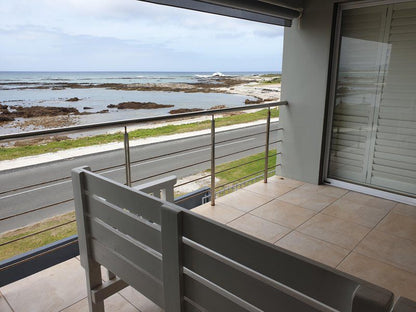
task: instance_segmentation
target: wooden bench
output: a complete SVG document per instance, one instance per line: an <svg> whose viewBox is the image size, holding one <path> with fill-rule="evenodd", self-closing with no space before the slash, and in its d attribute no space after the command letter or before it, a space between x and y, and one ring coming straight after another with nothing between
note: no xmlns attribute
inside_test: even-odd
<svg viewBox="0 0 416 312"><path fill-rule="evenodd" d="M72 171L81 263L86 272L90 311L104 311L103 300L129 284L166 311L213 311L217 312L250 311L323 311L327 312L344 311L362 312L391 311L393 294L389 291L336 270L252 237L141 191L131 188L90 172L87 166ZM101 264L110 271L110 281L103 283L100 268ZM169 189L166 198L173 198L173 189ZM141 190L152 189L151 184L147 186Z"/></svg>

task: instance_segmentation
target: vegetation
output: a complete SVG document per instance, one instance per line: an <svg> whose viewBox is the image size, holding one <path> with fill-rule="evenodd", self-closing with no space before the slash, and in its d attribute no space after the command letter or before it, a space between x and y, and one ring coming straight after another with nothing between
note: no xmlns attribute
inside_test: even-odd
<svg viewBox="0 0 416 312"><path fill-rule="evenodd" d="M75 212L71 212L63 215L54 217L24 228L9 232L0 236L0 245L35 233L40 232L52 227L62 224L68 223L68 224L34 235L0 247L0 261L28 251L51 243L70 236L76 234L76 223L70 221L75 220Z"/></svg>
<svg viewBox="0 0 416 312"><path fill-rule="evenodd" d="M123 140L123 133L97 135L95 136L49 142L44 144L30 145L22 146L6 147L0 148L0 160L14 159L20 157L36 155L74 148L110 143L111 142L118 142ZM210 127L211 121L207 121L197 122L188 124L172 125L168 125L150 129L142 129L131 131L129 134L130 139L135 139L182 133L207 129ZM216 126L218 127L249 122L258 120L265 119L267 108L253 113L246 113L227 116L216 119ZM278 109L272 109L272 117L278 117L279 113Z"/></svg>
<svg viewBox="0 0 416 312"><path fill-rule="evenodd" d="M0 236L0 245L23 237L27 237L6 245L0 246L0 261L42 246L64 238L76 234L76 224L71 220L75 220L75 213L71 212L66 214L54 217L24 228L6 233ZM264 152L258 154L252 155L244 158L216 166L216 172L224 171L215 175L221 180L216 185L223 185L252 174L254 175L249 178L256 176L256 172L264 170ZM273 166L276 162L276 149L269 152L269 167ZM56 226L56 228L50 230L46 230ZM27 236L39 232L43 233ZM240 182L247 179L242 179Z"/></svg>

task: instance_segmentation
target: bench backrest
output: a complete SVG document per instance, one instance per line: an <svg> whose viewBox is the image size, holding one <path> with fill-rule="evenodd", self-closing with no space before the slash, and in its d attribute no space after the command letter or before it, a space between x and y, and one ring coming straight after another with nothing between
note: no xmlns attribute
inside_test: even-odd
<svg viewBox="0 0 416 312"><path fill-rule="evenodd" d="M110 180L81 168L73 170L74 192L80 244L81 262L87 272L91 261L101 264L167 311L352 311L389 311L393 294L385 290L358 280L352 277L244 234L167 202Z"/></svg>

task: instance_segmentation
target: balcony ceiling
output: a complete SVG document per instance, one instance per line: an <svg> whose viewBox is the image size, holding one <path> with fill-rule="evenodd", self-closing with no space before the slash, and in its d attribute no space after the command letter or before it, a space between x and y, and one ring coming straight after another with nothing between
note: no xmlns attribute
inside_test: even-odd
<svg viewBox="0 0 416 312"><path fill-rule="evenodd" d="M242 19L282 26L290 27L293 19L299 17L302 11L302 0L219 0L138 0L152 3L188 9Z"/></svg>

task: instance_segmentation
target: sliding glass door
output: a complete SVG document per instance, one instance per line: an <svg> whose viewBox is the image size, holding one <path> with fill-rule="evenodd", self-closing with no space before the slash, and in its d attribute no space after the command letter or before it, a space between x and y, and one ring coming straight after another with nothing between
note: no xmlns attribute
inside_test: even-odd
<svg viewBox="0 0 416 312"><path fill-rule="evenodd" d="M342 8L337 80L335 87L329 153L328 178L336 179L366 185L412 196L416 196L416 1L364 7Z"/></svg>

